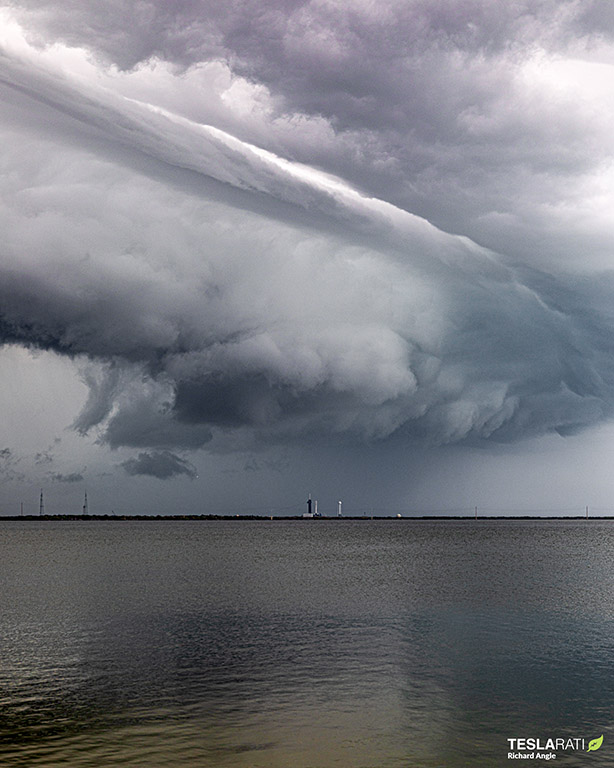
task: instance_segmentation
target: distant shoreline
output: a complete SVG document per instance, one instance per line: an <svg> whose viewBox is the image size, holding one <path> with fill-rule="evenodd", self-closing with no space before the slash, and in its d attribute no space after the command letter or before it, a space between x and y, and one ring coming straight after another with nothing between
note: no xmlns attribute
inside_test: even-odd
<svg viewBox="0 0 614 768"><path fill-rule="evenodd" d="M305 518L301 515L263 515L219 514L185 515L98 515L94 514L86 515L23 515L0 516L0 522L5 521L143 521L216 521L222 520L233 521L306 521L318 523L324 521L363 521L384 520L407 521L461 520L474 521L487 520L491 521L502 520L614 520L614 515L592 516L588 518L583 515L483 515L476 517L472 515L427 515L379 516L375 515L345 516L339 517L335 515L327 516L323 515L316 518Z"/></svg>

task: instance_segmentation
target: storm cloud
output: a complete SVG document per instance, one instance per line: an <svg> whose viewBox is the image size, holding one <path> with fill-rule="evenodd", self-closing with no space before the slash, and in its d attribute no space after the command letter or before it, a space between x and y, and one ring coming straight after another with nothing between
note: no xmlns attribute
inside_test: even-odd
<svg viewBox="0 0 614 768"><path fill-rule="evenodd" d="M214 125L287 158L332 171L366 191L426 217L439 226L474 237L498 251L507 250L519 256L559 258L569 237L582 241L567 214L584 207L591 185L586 175L599 170L611 150L612 94L607 86L612 27L611 14L603 3L542 0L509 4L487 0L454 0L371 3L357 0L348 3L258 0L248 3L179 2L59 3L30 0L12 5L38 45L52 40L82 46L100 60L134 76L114 79L113 85L131 96L155 103L204 124ZM603 258L606 241L600 219L580 233ZM560 232L542 238L544 219L555 220ZM156 67L157 79L147 78L145 64Z"/></svg>
<svg viewBox="0 0 614 768"><path fill-rule="evenodd" d="M195 479L197 475L195 468L187 461L168 451L159 451L155 452L140 452L136 458L132 458L122 463L123 469L131 476L143 475L155 477L159 479L166 479L180 475L185 475L191 479Z"/></svg>
<svg viewBox="0 0 614 768"><path fill-rule="evenodd" d="M85 479L81 472L72 472L67 474L63 473L53 473L49 476L52 481L63 483L74 483L81 482Z"/></svg>
<svg viewBox="0 0 614 768"><path fill-rule="evenodd" d="M16 456L10 448L0 449L0 477L5 481L9 480L22 479L24 475L19 471L18 466L20 462L20 458Z"/></svg>
<svg viewBox="0 0 614 768"><path fill-rule="evenodd" d="M607 212L614 103L599 84L612 43L612 21L591 3L389 2L375 6L367 2L141 3L54 2L6 3L7 32L0 60L0 95L4 104L3 144L13 148L1 159L0 337L4 342L49 350L84 362L83 377L91 393L74 427L112 446L153 449L121 464L130 475L193 476L195 469L170 451L207 447L212 450L317 441L417 444L506 442L554 432L565 436L611 418L614 404L613 278L610 269L612 228Z"/></svg>

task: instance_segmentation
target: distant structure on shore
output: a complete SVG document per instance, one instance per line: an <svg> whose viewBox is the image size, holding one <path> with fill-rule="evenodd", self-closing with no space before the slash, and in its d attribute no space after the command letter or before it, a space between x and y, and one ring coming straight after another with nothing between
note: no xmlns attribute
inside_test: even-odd
<svg viewBox="0 0 614 768"><path fill-rule="evenodd" d="M337 516L340 517L342 516L342 502L340 499L338 502Z"/></svg>
<svg viewBox="0 0 614 768"><path fill-rule="evenodd" d="M316 500L312 502L311 495L310 493L307 502L307 512L302 515L303 518L315 518L322 517L321 513L318 510L318 501Z"/></svg>
<svg viewBox="0 0 614 768"><path fill-rule="evenodd" d="M82 514L86 517L89 513L87 491L85 491L84 502L82 510Z"/></svg>
<svg viewBox="0 0 614 768"><path fill-rule="evenodd" d="M42 488L40 493L39 512L39 516L43 516L44 514L44 505L43 492Z"/></svg>
<svg viewBox="0 0 614 768"><path fill-rule="evenodd" d="M307 512L303 514L303 518L313 518L314 514L313 516L312 503L311 494L309 494L307 502Z"/></svg>

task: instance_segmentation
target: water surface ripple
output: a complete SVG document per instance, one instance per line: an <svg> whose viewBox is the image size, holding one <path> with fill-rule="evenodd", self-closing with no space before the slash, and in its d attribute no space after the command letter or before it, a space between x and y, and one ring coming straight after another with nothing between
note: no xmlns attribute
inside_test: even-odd
<svg viewBox="0 0 614 768"><path fill-rule="evenodd" d="M594 738L604 734L603 748L595 753L558 752L556 765L614 766L614 675L614 521L437 521L379 520L236 521L1 522L0 759L3 766L94 768L409 768L515 765L507 759L507 738L523 736Z"/></svg>

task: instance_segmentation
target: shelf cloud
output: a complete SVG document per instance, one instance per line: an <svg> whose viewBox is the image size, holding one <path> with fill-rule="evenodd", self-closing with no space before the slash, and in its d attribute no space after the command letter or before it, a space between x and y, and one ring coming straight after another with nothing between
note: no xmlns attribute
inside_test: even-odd
<svg viewBox="0 0 614 768"><path fill-rule="evenodd" d="M0 54L0 93L3 109L0 227L0 341L50 351L79 361L90 394L73 427L115 448L140 448L145 451L121 465L131 475L195 477L196 469L174 451L300 444L397 441L399 445L508 442L548 433L571 434L612 418L614 395L610 197L613 101L598 77L610 73L614 23L592 3L388 2L229 2L60 3L26 0L3 4L7 29Z"/></svg>

